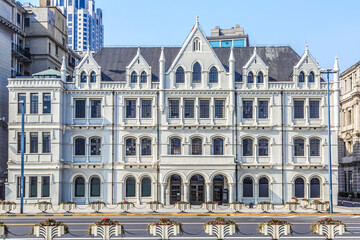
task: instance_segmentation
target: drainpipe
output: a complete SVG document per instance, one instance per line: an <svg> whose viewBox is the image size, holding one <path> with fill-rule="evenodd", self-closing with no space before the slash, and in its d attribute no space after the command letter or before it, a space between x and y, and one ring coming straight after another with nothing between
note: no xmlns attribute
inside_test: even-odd
<svg viewBox="0 0 360 240"><path fill-rule="evenodd" d="M114 129L115 119L115 105L114 107L115 99L115 91L112 91L112 154L111 171L111 182L112 200L112 204L114 204L114 170L115 152L115 138L114 133L115 133Z"/></svg>
<svg viewBox="0 0 360 240"><path fill-rule="evenodd" d="M281 161L282 161L281 165L282 185L282 204L284 204L284 190L285 192L284 185L284 143L285 145L284 138L284 121L283 116L284 118L283 109L284 104L283 99L283 92L281 89L280 93L281 97L281 137L282 141L281 148Z"/></svg>
<svg viewBox="0 0 360 240"><path fill-rule="evenodd" d="M156 183L157 181L157 197L156 195L157 201L161 201L159 199L159 192L161 195L161 190L159 186L160 186L159 179L160 181L160 169L159 164L160 158L159 160L160 153L159 155L160 147L160 141L159 137L160 137L159 123L159 119L161 116L159 105L159 91L156 92L157 98L157 120L156 124L157 132L157 160L156 164L157 178ZM165 204L164 202L163 204Z"/></svg>
<svg viewBox="0 0 360 240"><path fill-rule="evenodd" d="M237 116L238 110L237 99L237 95L236 86L235 89L235 124L235 167L236 185L236 201L238 201L238 187L239 189L238 182L238 120Z"/></svg>

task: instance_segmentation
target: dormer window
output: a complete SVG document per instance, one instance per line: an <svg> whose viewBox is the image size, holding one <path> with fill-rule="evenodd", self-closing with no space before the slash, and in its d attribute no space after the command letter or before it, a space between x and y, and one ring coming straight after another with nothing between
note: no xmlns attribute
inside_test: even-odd
<svg viewBox="0 0 360 240"><path fill-rule="evenodd" d="M261 72L259 72L257 78L257 83L263 83L264 82L263 77L263 73Z"/></svg>
<svg viewBox="0 0 360 240"><path fill-rule="evenodd" d="M81 77L81 81L79 82L83 83L86 83L87 81L87 76L85 72L82 72Z"/></svg>
<svg viewBox="0 0 360 240"><path fill-rule="evenodd" d="M305 76L303 72L300 72L298 79L299 82L305 82Z"/></svg>
<svg viewBox="0 0 360 240"><path fill-rule="evenodd" d="M196 62L193 67L192 80L193 83L201 83L201 67L199 63L197 62Z"/></svg>
<svg viewBox="0 0 360 240"><path fill-rule="evenodd" d="M193 42L193 51L200 51L201 49L201 42L199 38L195 38Z"/></svg>
<svg viewBox="0 0 360 240"><path fill-rule="evenodd" d="M92 72L90 76L90 82L92 83L96 83L96 73L94 72Z"/></svg>
<svg viewBox="0 0 360 240"><path fill-rule="evenodd" d="M147 74L144 70L141 74L141 83L147 83Z"/></svg>
<svg viewBox="0 0 360 240"><path fill-rule="evenodd" d="M137 73L134 71L131 75L131 83L137 83Z"/></svg>
<svg viewBox="0 0 360 240"><path fill-rule="evenodd" d="M247 78L247 82L249 83L253 83L254 82L253 77L253 73L251 72L249 72Z"/></svg>
<svg viewBox="0 0 360 240"><path fill-rule="evenodd" d="M210 70L209 77L209 82L212 83L218 83L218 69L217 71L216 67L212 67Z"/></svg>
<svg viewBox="0 0 360 240"><path fill-rule="evenodd" d="M314 82L315 81L315 77L313 72L310 72L309 76L308 77L308 82Z"/></svg>

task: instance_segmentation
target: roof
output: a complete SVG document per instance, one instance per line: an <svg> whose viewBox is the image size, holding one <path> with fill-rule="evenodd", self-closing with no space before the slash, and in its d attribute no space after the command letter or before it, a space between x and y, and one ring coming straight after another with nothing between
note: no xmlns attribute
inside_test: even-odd
<svg viewBox="0 0 360 240"><path fill-rule="evenodd" d="M103 81L126 81L126 68L137 54L137 47L104 47L93 56L96 61L102 68L102 77ZM269 81L289 81L294 67L300 59L300 57L290 46L282 46L278 47L257 47L257 52L262 59L269 68ZM141 54L147 62L152 68L152 81L159 81L159 60L161 52L161 47L141 47ZM240 79L243 68L254 53L254 47L235 47L234 49L236 78ZM169 71L168 70L179 52L181 48L179 47L166 47L164 50L166 62L165 71ZM230 48L212 48L227 71L228 71L229 58L230 54Z"/></svg>
<svg viewBox="0 0 360 240"><path fill-rule="evenodd" d="M353 71L359 66L360 66L360 61L354 64L350 67L340 74L340 77L343 77L349 73Z"/></svg>
<svg viewBox="0 0 360 240"><path fill-rule="evenodd" d="M53 69L48 69L34 74L31 76L54 76L61 77L61 72Z"/></svg>

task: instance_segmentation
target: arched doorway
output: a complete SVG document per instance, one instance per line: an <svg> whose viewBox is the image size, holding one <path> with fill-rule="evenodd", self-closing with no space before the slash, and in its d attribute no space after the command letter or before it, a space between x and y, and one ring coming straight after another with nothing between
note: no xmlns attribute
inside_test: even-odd
<svg viewBox="0 0 360 240"><path fill-rule="evenodd" d="M218 204L226 203L225 202L223 197L224 189L224 178L222 175L218 175L214 177L213 182L213 201L218 202Z"/></svg>
<svg viewBox="0 0 360 240"><path fill-rule="evenodd" d="M204 197L204 178L200 175L195 175L191 178L190 183L190 203L193 205L199 205L204 202L205 198Z"/></svg>
<svg viewBox="0 0 360 240"><path fill-rule="evenodd" d="M181 201L181 177L178 175L175 174L171 176L170 181L170 204L174 204L179 201Z"/></svg>

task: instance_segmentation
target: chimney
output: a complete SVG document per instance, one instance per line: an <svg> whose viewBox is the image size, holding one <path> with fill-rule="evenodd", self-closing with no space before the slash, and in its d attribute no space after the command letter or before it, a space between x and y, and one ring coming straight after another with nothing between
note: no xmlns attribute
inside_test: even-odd
<svg viewBox="0 0 360 240"><path fill-rule="evenodd" d="M40 7L47 7L51 5L50 0L40 0Z"/></svg>

